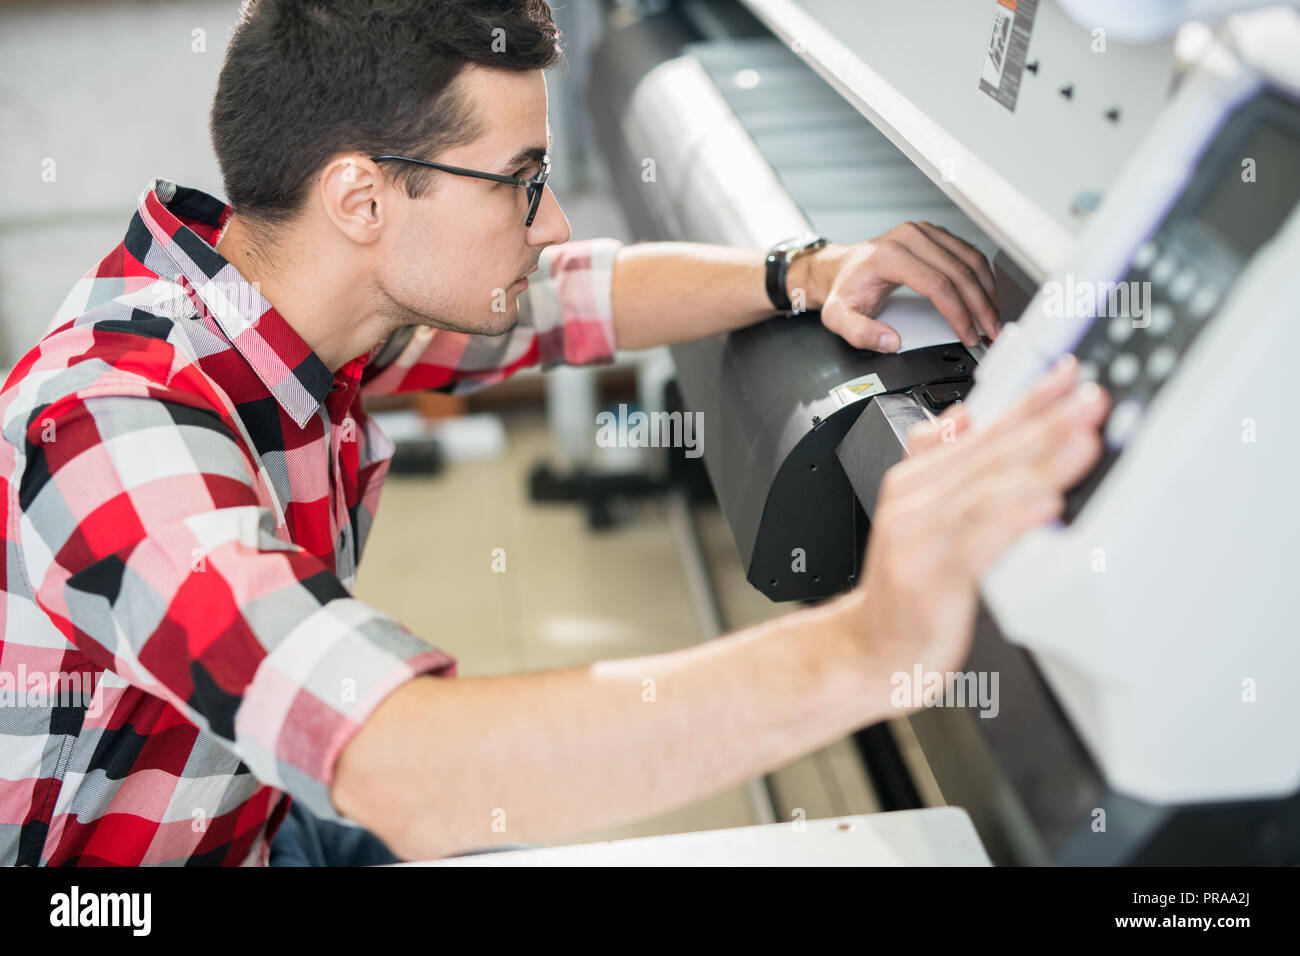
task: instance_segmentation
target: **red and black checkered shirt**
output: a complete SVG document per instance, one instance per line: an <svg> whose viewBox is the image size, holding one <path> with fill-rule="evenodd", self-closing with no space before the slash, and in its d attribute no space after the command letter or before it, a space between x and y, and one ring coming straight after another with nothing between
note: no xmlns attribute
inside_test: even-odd
<svg viewBox="0 0 1300 956"><path fill-rule="evenodd" d="M341 820L328 795L336 756L384 696L418 674L454 675L454 660L350 594L394 445L361 408L362 395L430 389L461 393L499 381L525 366L608 362L615 352L609 288L618 241L599 239L548 248L520 305L520 323L506 335L489 338L409 326L332 373L279 313L213 247L231 211L204 193L156 179L143 195L122 243L77 284L41 341L18 361L0 392L0 481L4 490L3 638L0 644L0 864L262 864L291 794L322 819Z"/></svg>

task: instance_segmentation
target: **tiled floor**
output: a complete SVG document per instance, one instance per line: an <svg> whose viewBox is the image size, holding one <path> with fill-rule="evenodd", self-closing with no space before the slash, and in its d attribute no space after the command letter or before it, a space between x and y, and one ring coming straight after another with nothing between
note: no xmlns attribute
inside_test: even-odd
<svg viewBox="0 0 1300 956"><path fill-rule="evenodd" d="M526 475L547 453L550 441L541 412L511 412L507 417L507 454L497 461L456 463L433 478L390 477L359 575L357 593L459 658L461 675L470 676L576 665L600 659L651 653L694 645L702 638L661 502L639 504L635 522L604 533L589 533L581 509L568 505L535 505L527 499ZM797 807L810 819L878 809L853 745L842 742L798 761L774 775L778 818L789 819ZM731 630L782 612L745 582L730 536L715 509L704 509L698 524ZM738 788L651 820L613 830L575 835L575 840L604 839L754 824L743 789ZM492 571L494 548L505 549L506 574Z"/></svg>

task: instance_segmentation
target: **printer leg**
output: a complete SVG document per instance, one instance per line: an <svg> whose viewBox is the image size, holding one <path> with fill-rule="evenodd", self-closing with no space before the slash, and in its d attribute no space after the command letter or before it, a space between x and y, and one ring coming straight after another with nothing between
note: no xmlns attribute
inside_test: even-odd
<svg viewBox="0 0 1300 956"><path fill-rule="evenodd" d="M854 738L882 809L888 811L922 808L924 804L901 754L888 723L879 723L858 731Z"/></svg>

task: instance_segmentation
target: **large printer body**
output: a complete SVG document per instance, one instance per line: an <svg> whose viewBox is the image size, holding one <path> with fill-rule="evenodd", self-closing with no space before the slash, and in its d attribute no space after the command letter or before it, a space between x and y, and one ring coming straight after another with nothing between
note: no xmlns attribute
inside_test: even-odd
<svg viewBox="0 0 1300 956"><path fill-rule="evenodd" d="M1288 334L1300 305L1300 13L1282 8L1241 15L1214 30L1184 28L1177 37L1132 46L1077 21L1055 0L802 0L747 0L743 3L679 3L652 15L616 17L594 59L591 103L597 132L637 238L711 241L756 248L812 228L842 243L869 239L908 219L938 222L993 257L1006 329L993 346L967 349L937 326L924 301L898 293L880 316L903 331L904 352L886 356L854 350L806 313L673 348L682 402L708 422L704 461L750 582L774 600L813 600L844 591L858 572L881 475L904 454L908 427L962 400L977 423L996 417L1060 354L1070 351L1114 396L1102 465L1071 493L1065 521L1026 537L988 576L969 669L999 673L1001 702L993 720L954 706L924 710L908 719L947 802L967 808L997 863L1300 863L1300 699L1284 683L1300 670L1300 631L1288 600L1300 514L1291 496L1300 475L1300 433L1291 420Z"/></svg>

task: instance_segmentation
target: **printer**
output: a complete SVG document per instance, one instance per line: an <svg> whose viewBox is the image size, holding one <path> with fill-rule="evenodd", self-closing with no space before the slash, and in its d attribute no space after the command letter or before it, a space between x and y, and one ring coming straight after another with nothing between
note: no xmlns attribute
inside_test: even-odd
<svg viewBox="0 0 1300 956"><path fill-rule="evenodd" d="M1300 700L1283 685L1300 667L1300 631L1287 600L1300 514L1289 493L1300 477L1300 430L1290 423L1288 330L1300 290L1300 14L1294 6L1197 2L1134 5L1067 0L739 0L618 6L594 55L589 109L635 237L718 242L756 248L811 229L842 243L869 239L908 219L934 221L981 249L993 260L1005 330L991 347L964 347L924 299L899 292L879 316L902 331L903 350L887 356L853 349L805 312L671 349L682 404L710 421L704 464L749 581L773 601L816 601L850 588L860 567L881 476L906 454L907 429L962 400L976 424L996 418L1061 354L1072 353L1113 398L1102 463L1071 493L1063 521L1025 536L987 576L969 669L998 672L1001 701L992 720L955 706L926 709L907 719L947 802L967 809L995 863L1134 864L1300 863Z"/></svg>

